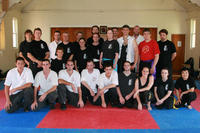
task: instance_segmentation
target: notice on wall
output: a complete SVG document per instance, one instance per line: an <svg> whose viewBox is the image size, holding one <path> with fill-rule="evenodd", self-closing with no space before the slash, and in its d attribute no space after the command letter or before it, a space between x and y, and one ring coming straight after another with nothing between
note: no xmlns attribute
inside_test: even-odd
<svg viewBox="0 0 200 133"><path fill-rule="evenodd" d="M178 41L177 44L178 47L181 47L182 46L182 42L180 41Z"/></svg>

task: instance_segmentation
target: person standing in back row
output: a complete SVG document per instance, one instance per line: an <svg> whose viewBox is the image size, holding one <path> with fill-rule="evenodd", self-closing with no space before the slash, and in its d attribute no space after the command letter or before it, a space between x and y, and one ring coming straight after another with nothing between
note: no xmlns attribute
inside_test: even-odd
<svg viewBox="0 0 200 133"><path fill-rule="evenodd" d="M57 46L61 43L62 43L61 39L60 41L61 35L60 31L55 31L54 34L54 41L51 42L48 46L50 53L50 61L52 59L56 59L56 52Z"/></svg>
<svg viewBox="0 0 200 133"><path fill-rule="evenodd" d="M41 41L42 30L39 28L35 28L34 30L34 34L35 40L33 40L29 50L27 54L28 58L30 58L31 62L30 62L29 66L32 71L34 78L37 73L38 72L42 70L42 60L45 59L49 59L50 53L46 42L42 40Z"/></svg>
<svg viewBox="0 0 200 133"><path fill-rule="evenodd" d="M164 68L168 68L169 72L169 78L172 78L172 62L176 57L176 50L175 46L172 42L167 39L168 31L165 29L163 29L159 31L160 39L162 40L158 41L159 48L160 50L160 54L158 62L156 69L158 70L156 70L157 72L156 77L159 78L161 77L161 70Z"/></svg>
<svg viewBox="0 0 200 133"><path fill-rule="evenodd" d="M120 74L123 70L123 66L125 61L129 61L131 64L131 70L134 71L135 71L135 68L138 61L138 47L136 42L134 38L129 35L130 29L131 28L127 25L123 25L122 30L123 36L117 39L117 40L119 44L119 52L118 71Z"/></svg>
<svg viewBox="0 0 200 133"><path fill-rule="evenodd" d="M92 35L96 33L97 34L99 34L99 28L97 25L96 25L92 26L92 27L91 31ZM92 36L88 38L86 43L88 46L92 44L94 40L93 41L93 36ZM102 44L103 44L104 40L104 39L100 37L99 39L99 43ZM99 35L99 36L100 36L101 35Z"/></svg>
<svg viewBox="0 0 200 133"><path fill-rule="evenodd" d="M100 55L100 59L99 64L101 69L107 64L108 64L112 65L114 70L117 71L117 67L119 52L119 44L116 39L115 41L113 38L113 32L112 30L108 30L107 33L107 40L103 43L102 50Z"/></svg>
<svg viewBox="0 0 200 133"><path fill-rule="evenodd" d="M156 41L151 39L151 33L149 29L147 27L145 30L144 28L143 35L145 40L142 42L140 44L138 48L139 48L139 55L140 59L139 64L139 75L141 76L142 69L144 66L148 66L150 70L150 74L152 74L156 79L156 66L159 59L159 56L160 52L159 47Z"/></svg>

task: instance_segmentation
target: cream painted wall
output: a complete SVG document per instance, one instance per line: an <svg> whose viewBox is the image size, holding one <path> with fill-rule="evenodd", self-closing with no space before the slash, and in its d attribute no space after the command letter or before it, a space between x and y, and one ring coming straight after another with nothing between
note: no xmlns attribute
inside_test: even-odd
<svg viewBox="0 0 200 133"><path fill-rule="evenodd" d="M20 11L15 9L10 9L12 10L9 10L4 18L5 28L5 39L6 37L5 42L5 49L1 50L0 51L0 62L1 60L0 66L0 70L1 68L4 72L11 68L15 66L15 61L18 50L18 48L13 48L12 45L12 18L15 17L17 18L18 22L18 27L19 29L18 34L19 36L17 37L21 38L19 40L20 43L22 36L22 34L20 26L21 26L21 13Z"/></svg>
<svg viewBox="0 0 200 133"><path fill-rule="evenodd" d="M151 1L143 0L108 0L110 1L104 0L80 0L82 1L76 0L33 0L29 5L24 8L22 12L23 24L23 30L29 28L33 29L36 27L41 27L43 31L43 35L42 37L48 44L50 41L50 27L78 27L91 26L95 24L99 25L116 26L121 26L124 24L128 24L131 26L138 24L141 26L157 27L159 31L162 28L167 28L169 31L169 38L171 38L171 33L186 33L186 18L187 16L185 10L180 6L173 0L149 0Z"/></svg>

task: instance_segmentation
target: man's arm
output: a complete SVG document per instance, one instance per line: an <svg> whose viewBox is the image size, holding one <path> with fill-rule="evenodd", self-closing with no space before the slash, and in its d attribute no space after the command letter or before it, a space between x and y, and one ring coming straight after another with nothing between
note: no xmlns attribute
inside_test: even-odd
<svg viewBox="0 0 200 133"><path fill-rule="evenodd" d="M19 56L23 58L26 64L29 66L29 63L23 55L21 51L19 54Z"/></svg>
<svg viewBox="0 0 200 133"><path fill-rule="evenodd" d="M49 59L50 55L50 52L46 52L45 54L45 58L43 59Z"/></svg>
<svg viewBox="0 0 200 133"><path fill-rule="evenodd" d="M138 46L136 40L134 38L133 42L134 54L134 65L133 65L134 67L134 69L137 64L139 56Z"/></svg>
<svg viewBox="0 0 200 133"><path fill-rule="evenodd" d="M151 74L155 73L154 72L159 59L159 54L156 54L154 59L153 64L151 70Z"/></svg>
<svg viewBox="0 0 200 133"><path fill-rule="evenodd" d="M177 57L175 56L177 55L175 51L174 53L172 53L171 61L172 61Z"/></svg>
<svg viewBox="0 0 200 133"><path fill-rule="evenodd" d="M32 86L32 83L27 83L19 87L15 88L12 89L10 93L12 94L17 91L19 90L23 90L24 89Z"/></svg>

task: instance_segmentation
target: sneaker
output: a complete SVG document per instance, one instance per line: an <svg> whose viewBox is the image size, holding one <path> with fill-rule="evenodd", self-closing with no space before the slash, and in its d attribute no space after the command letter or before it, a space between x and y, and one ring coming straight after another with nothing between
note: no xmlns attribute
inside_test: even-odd
<svg viewBox="0 0 200 133"><path fill-rule="evenodd" d="M66 110L67 106L66 108L66 104L61 104L60 109L62 110Z"/></svg>
<svg viewBox="0 0 200 133"><path fill-rule="evenodd" d="M55 109L55 108L54 104L50 104L50 110Z"/></svg>

